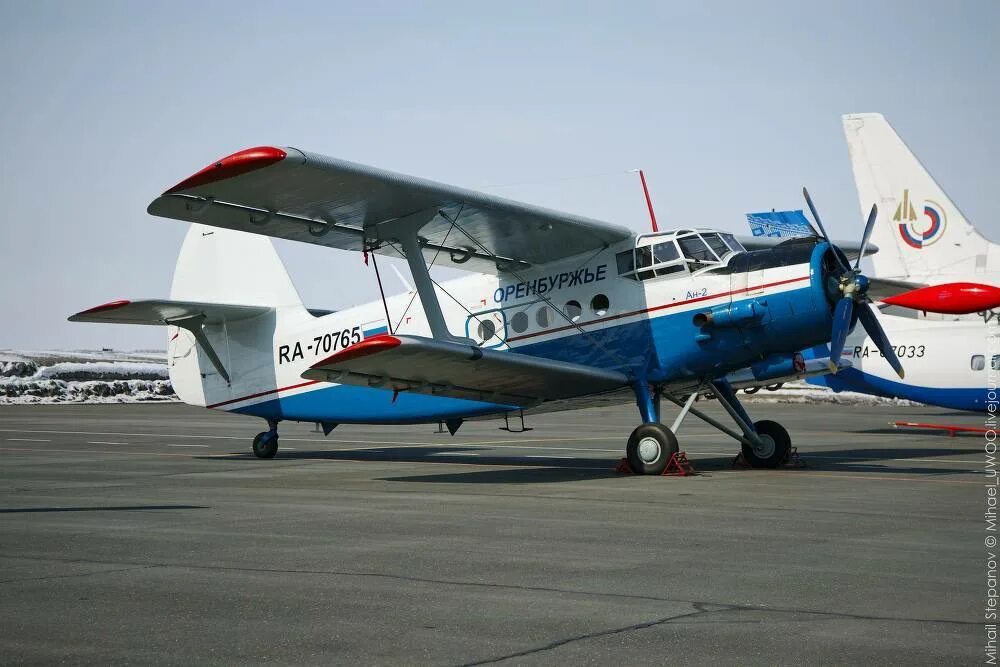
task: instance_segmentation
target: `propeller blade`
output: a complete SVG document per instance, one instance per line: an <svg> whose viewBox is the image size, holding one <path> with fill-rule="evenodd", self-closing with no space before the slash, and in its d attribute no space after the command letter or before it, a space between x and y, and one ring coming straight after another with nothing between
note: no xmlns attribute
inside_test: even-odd
<svg viewBox="0 0 1000 667"><path fill-rule="evenodd" d="M894 351L894 350L869 303L864 302L859 304L859 318L866 332L876 345L879 350L902 380L904 377L904 371Z"/></svg>
<svg viewBox="0 0 1000 667"><path fill-rule="evenodd" d="M877 204L873 204L868 218L866 224L860 247L860 251L855 264L855 270L858 270L860 265L861 259L863 258L872 233L877 215Z"/></svg>
<svg viewBox="0 0 1000 667"><path fill-rule="evenodd" d="M836 373L838 369L838 363L841 357L849 330L853 312L854 300L850 297L843 297L836 303L833 315L833 323L830 346L830 359L829 366L832 373Z"/></svg>
<svg viewBox="0 0 1000 667"><path fill-rule="evenodd" d="M832 246L832 242L825 229L806 187L803 187L802 192L812 216L818 227L824 240ZM850 267L842 257L840 252L834 251L834 254L838 262L845 271L851 271Z"/></svg>

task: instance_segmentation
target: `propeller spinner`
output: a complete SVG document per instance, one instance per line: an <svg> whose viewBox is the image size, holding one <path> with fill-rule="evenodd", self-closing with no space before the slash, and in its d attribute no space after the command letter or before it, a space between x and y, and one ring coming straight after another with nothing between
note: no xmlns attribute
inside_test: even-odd
<svg viewBox="0 0 1000 667"><path fill-rule="evenodd" d="M873 205L867 221L862 239L860 252L853 268L851 267L843 252L834 245L823 226L817 211L805 186L803 195L823 239L829 244L841 271L833 275L837 283L836 289L840 296L836 302L834 308L830 347L830 371L836 373L855 312L865 331L902 380L904 371L890 342L876 316L868 293L869 279L860 272L860 262L868 245L877 215L877 206Z"/></svg>

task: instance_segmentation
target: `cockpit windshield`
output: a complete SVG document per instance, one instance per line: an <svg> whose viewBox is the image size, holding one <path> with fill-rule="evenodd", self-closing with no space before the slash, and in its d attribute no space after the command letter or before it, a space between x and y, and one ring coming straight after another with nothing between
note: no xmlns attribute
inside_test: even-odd
<svg viewBox="0 0 1000 667"><path fill-rule="evenodd" d="M714 253L698 235L691 235L693 236L683 237L678 240L685 257L690 260L697 263L714 262L718 261L718 257Z"/></svg>

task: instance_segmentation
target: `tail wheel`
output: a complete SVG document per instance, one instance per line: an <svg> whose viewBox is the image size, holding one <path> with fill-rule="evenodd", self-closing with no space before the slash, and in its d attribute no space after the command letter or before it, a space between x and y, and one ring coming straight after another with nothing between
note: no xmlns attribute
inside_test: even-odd
<svg viewBox="0 0 1000 667"><path fill-rule="evenodd" d="M272 431L266 431L258 434L255 437L252 444L252 449L253 453L257 458L268 459L274 458L278 449L278 434Z"/></svg>
<svg viewBox="0 0 1000 667"><path fill-rule="evenodd" d="M768 420L762 420L754 423L754 427L761 442L758 446L745 443L741 446L744 459L754 468L776 468L787 461L791 448L791 439L786 429L776 422Z"/></svg>
<svg viewBox="0 0 1000 667"><path fill-rule="evenodd" d="M636 474L656 475L662 473L673 454L678 451L678 442L676 437L670 429L658 423L647 423L636 428L632 433L627 443L626 452L627 459L630 469Z"/></svg>

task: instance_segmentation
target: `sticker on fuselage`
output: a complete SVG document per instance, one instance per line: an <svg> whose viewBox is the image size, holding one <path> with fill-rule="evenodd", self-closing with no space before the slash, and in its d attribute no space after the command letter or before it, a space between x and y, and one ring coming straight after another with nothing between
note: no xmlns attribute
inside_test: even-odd
<svg viewBox="0 0 1000 667"><path fill-rule="evenodd" d="M314 358L323 355L328 355L351 346L363 340L361 325L355 327L318 335L308 339L290 344L280 345L276 350L278 364L291 363L305 358L307 354ZM370 335L375 335L366 331L364 333Z"/></svg>
<svg viewBox="0 0 1000 667"><path fill-rule="evenodd" d="M522 298L529 296L541 295L562 289L605 280L607 276L607 264L602 264L593 269L586 267L573 271L550 275L497 288L492 296L496 303Z"/></svg>

